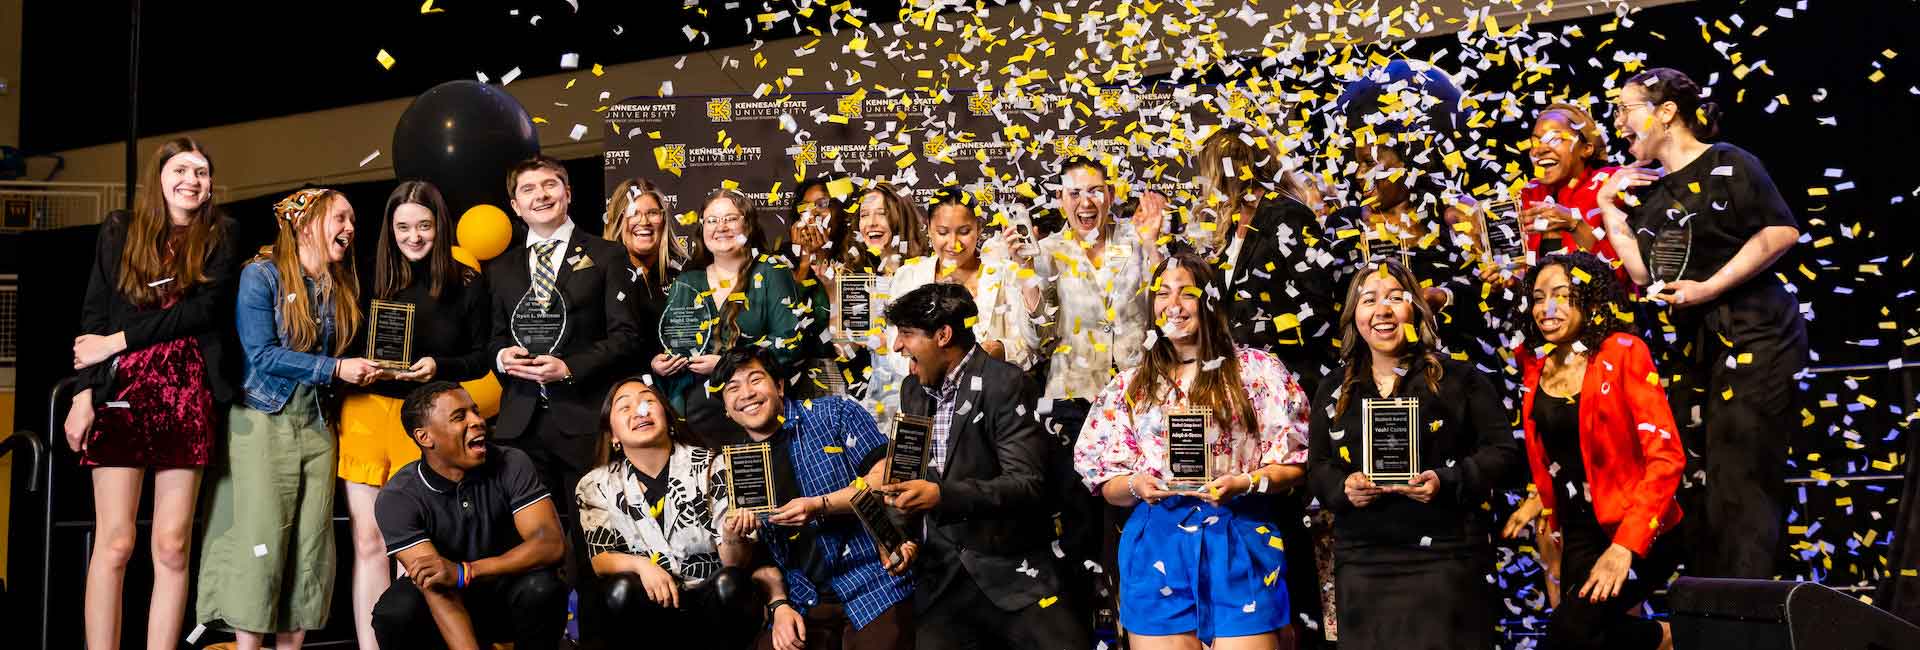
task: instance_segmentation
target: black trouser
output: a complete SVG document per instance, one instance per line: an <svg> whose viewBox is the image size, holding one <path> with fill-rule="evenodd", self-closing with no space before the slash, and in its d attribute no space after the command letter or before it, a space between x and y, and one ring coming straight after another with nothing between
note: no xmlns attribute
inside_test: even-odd
<svg viewBox="0 0 1920 650"><path fill-rule="evenodd" d="M1059 504L1060 550L1064 557L1058 558L1062 586L1074 608L1073 615L1082 627L1091 629L1095 612L1105 609L1117 612L1112 577L1117 571L1115 559L1119 524L1125 521L1127 510L1113 508L1086 488L1074 466L1073 451L1090 409L1088 400L1053 400L1051 411L1043 422L1048 433L1047 485ZM1090 560L1102 568L1096 572L1086 565ZM1109 510L1118 510L1118 518Z"/></svg>
<svg viewBox="0 0 1920 650"><path fill-rule="evenodd" d="M551 411L543 407L535 410L524 433L520 437L500 441L526 453L550 492L551 500L568 539L568 549L559 575L567 585L578 591L588 584L593 575L582 530L577 518L576 486L593 460L582 458L577 444L554 425ZM597 599L581 599L576 615L582 639L598 638L598 623L604 617Z"/></svg>
<svg viewBox="0 0 1920 650"><path fill-rule="evenodd" d="M1671 534L1657 538L1645 557L1637 557L1632 561L1630 574L1617 595L1603 602L1595 603L1578 595L1596 562L1612 544L1612 539L1586 509L1560 513L1563 543L1560 583L1560 605L1551 612L1546 641L1542 647L1556 650L1645 649L1658 648L1663 634L1659 622L1629 613L1655 591L1666 586L1679 560L1678 541Z"/></svg>
<svg viewBox="0 0 1920 650"><path fill-rule="evenodd" d="M556 648L566 623L567 586L549 569L541 569L524 574L490 579L454 592L464 605L478 640L484 644L491 641L512 641L517 650L542 650ZM446 645L424 595L412 581L403 577L394 581L376 604L372 613L372 627L382 648L442 648Z"/></svg>
<svg viewBox="0 0 1920 650"><path fill-rule="evenodd" d="M1687 484L1678 495L1686 516L1681 525L1686 544L1687 574L1701 576L1766 579L1774 577L1785 520L1787 447L1801 421L1796 375L1807 365L1807 336L1794 299L1777 285L1737 289L1717 303L1672 314L1679 336L1660 372L1675 378L1668 391L1688 457ZM1749 285L1769 281L1761 277ZM1704 476L1704 486L1694 480Z"/></svg>
<svg viewBox="0 0 1920 650"><path fill-rule="evenodd" d="M1092 647L1087 629L1067 600L1072 596L1064 596L1046 606L1036 603L1015 611L1000 609L962 569L960 574L945 582L939 593L932 593L931 581L921 582L915 600L915 616L918 622L916 637L918 650L963 650L1011 648L1017 650L1085 650Z"/></svg>
<svg viewBox="0 0 1920 650"><path fill-rule="evenodd" d="M650 646L682 648L702 647L711 650L736 650L746 647L759 629L760 616L753 598L753 585L747 572L738 568L726 568L694 589L682 589L678 595L678 607L666 607L655 602L648 596L643 581L637 574L624 573L600 577L599 594L608 614L606 630L610 638L635 640L647 639Z"/></svg>

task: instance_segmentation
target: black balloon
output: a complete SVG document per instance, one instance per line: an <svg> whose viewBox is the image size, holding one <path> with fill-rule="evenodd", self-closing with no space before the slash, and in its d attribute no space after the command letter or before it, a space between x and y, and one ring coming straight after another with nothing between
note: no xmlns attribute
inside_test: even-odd
<svg viewBox="0 0 1920 650"><path fill-rule="evenodd" d="M499 88L469 79L438 84L415 99L402 115L394 130L393 152L396 175L401 180L418 179L432 182L441 190L452 214L459 215L470 207L484 203L507 208L506 174L513 165L540 153L539 141L529 115L516 99Z"/></svg>

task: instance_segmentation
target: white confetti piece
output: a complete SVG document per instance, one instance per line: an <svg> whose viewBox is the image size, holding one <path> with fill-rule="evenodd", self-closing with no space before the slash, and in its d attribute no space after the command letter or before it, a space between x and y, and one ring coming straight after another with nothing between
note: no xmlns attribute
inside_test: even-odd
<svg viewBox="0 0 1920 650"><path fill-rule="evenodd" d="M254 557L263 557L267 556L269 552L268 547L264 544L256 544L252 549Z"/></svg>
<svg viewBox="0 0 1920 650"><path fill-rule="evenodd" d="M376 159L381 155L381 150L376 149L358 162L358 167L364 167Z"/></svg>

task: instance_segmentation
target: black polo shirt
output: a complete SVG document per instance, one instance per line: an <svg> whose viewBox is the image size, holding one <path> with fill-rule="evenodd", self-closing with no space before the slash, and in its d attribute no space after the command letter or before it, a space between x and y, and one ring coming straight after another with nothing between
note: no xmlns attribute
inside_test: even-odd
<svg viewBox="0 0 1920 650"><path fill-rule="evenodd" d="M523 542L514 523L514 513L551 496L526 454L518 449L488 445L486 463L466 473L465 479L457 483L437 474L421 459L405 466L383 486L376 500L376 519L385 542L388 556L424 542L432 542L439 555L451 561L464 562L502 555Z"/></svg>

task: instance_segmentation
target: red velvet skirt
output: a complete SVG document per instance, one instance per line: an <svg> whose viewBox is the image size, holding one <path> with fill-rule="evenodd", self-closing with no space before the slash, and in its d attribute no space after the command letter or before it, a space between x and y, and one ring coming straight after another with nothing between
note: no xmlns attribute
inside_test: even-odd
<svg viewBox="0 0 1920 650"><path fill-rule="evenodd" d="M96 408L95 422L82 455L82 466L196 468L207 465L213 438L214 417L212 393L208 385L206 364L197 340L186 336L118 356L115 361L113 398Z"/></svg>

